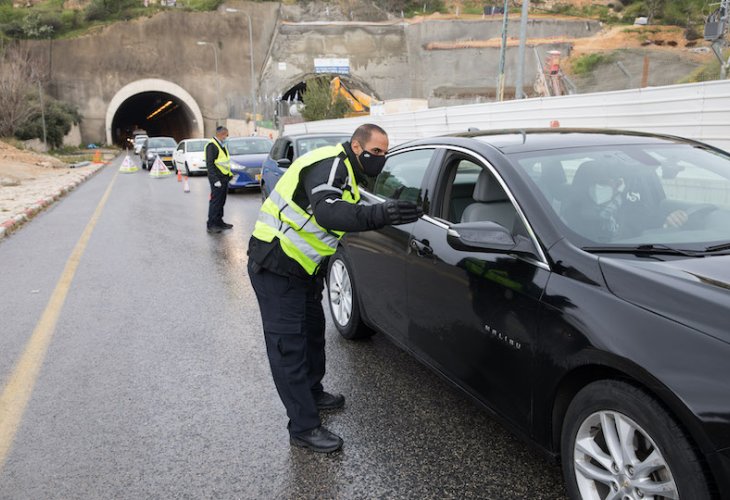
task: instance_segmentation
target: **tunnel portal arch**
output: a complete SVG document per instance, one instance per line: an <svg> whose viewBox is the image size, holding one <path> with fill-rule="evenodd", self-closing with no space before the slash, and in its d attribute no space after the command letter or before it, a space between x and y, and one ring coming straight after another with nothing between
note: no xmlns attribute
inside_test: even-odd
<svg viewBox="0 0 730 500"><path fill-rule="evenodd" d="M174 83L159 79L143 79L125 85L113 97L108 106L105 120L107 144L116 144L125 145L124 142L134 128L141 128L153 135L166 135L174 137L178 141L188 137L204 137L204 126L202 113L196 101L185 89Z"/></svg>

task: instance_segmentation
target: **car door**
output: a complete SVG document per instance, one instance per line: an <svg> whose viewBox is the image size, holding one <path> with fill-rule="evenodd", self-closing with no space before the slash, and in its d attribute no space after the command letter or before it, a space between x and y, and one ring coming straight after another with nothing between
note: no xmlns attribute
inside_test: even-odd
<svg viewBox="0 0 730 500"><path fill-rule="evenodd" d="M184 164L185 162L185 147L187 143L185 141L181 141L178 145L174 153L173 158L174 165L176 171L185 172Z"/></svg>
<svg viewBox="0 0 730 500"><path fill-rule="evenodd" d="M354 281L364 314L372 324L398 341L405 342L407 337L408 321L407 315L405 261L407 256L410 231L414 223L396 226L387 226L381 230L358 233L349 233L346 238L347 254L353 267ZM425 197L422 188L434 151L433 147L403 152L388 157L382 172L374 181L371 188L362 191L363 203L381 203L386 199L396 198L420 203Z"/></svg>
<svg viewBox="0 0 730 500"><path fill-rule="evenodd" d="M497 249L460 245L454 235L465 223L477 228L489 222L497 222L525 240L534 243L525 228L524 220L486 161L462 152L449 152L443 157L434 191L435 197L430 216L423 217L414 225L409 243L406 277L408 285L408 342L415 352L475 396L506 417L523 426L529 424L531 407L533 340L537 328L538 304L549 274L548 267L538 256L518 255ZM488 185L489 200L475 192L483 179L495 184Z"/></svg>

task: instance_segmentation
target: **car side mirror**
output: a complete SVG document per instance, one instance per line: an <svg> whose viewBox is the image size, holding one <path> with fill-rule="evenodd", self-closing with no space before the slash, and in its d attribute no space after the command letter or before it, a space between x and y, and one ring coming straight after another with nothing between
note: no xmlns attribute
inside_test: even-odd
<svg viewBox="0 0 730 500"><path fill-rule="evenodd" d="M522 235L513 236L510 230L496 222L486 221L455 224L448 231L447 241L452 247L458 250L473 251L488 250L493 252L532 255L537 253L532 240Z"/></svg>
<svg viewBox="0 0 730 500"><path fill-rule="evenodd" d="M291 164L293 162L287 158L281 158L277 160L276 161L276 162L279 167L280 168L284 169L288 168Z"/></svg>

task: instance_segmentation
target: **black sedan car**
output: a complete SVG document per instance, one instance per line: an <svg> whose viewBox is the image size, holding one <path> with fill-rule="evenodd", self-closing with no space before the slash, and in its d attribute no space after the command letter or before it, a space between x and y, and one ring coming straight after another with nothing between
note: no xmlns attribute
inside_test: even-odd
<svg viewBox="0 0 730 500"><path fill-rule="evenodd" d="M566 485L571 499L684 499L730 498L730 230L730 155L707 145L674 137L615 131L552 129L464 134L417 141L396 147L389 155L384 169L363 195L366 204L396 198L420 202L425 213L416 223L347 235L327 266L329 305L337 328L348 340L382 332L475 399L515 431L562 461Z"/></svg>

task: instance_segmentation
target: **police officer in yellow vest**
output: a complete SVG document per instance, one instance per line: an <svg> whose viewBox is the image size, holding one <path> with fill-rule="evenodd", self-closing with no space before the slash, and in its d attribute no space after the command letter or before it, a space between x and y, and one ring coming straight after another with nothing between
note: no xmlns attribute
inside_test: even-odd
<svg viewBox="0 0 730 500"><path fill-rule="evenodd" d="M322 306L323 274L327 258L336 251L339 239L347 232L378 229L390 225L414 222L421 214L420 208L412 202L395 200L373 205L359 204L361 187L366 187L367 177L375 178L383 168L389 143L387 135L383 129L372 123L359 126L348 142L315 150L297 159L286 171L262 206L249 245L249 275L260 306L268 356L275 385L289 417L290 442L294 445L325 453L339 450L343 443L341 438L322 426L318 411L344 407L344 396L323 391L321 381L325 373L325 318Z"/></svg>
<svg viewBox="0 0 730 500"><path fill-rule="evenodd" d="M206 146L205 150L207 173L211 189L208 214L207 227L208 233L219 233L226 229L230 229L234 226L223 221L224 207L227 195L229 181L232 176L230 164L230 155L224 141L228 138L228 128L219 125L216 129L216 134Z"/></svg>

